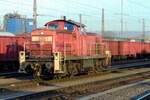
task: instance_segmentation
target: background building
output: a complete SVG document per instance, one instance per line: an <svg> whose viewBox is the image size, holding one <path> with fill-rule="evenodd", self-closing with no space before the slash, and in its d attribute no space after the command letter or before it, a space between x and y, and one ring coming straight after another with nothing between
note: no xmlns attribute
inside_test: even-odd
<svg viewBox="0 0 150 100"><path fill-rule="evenodd" d="M16 13L8 13L10 14L6 14L4 17L4 28L3 26L4 30L4 31L9 32L16 34L23 33L30 33L33 29L33 19L30 19L20 15Z"/></svg>

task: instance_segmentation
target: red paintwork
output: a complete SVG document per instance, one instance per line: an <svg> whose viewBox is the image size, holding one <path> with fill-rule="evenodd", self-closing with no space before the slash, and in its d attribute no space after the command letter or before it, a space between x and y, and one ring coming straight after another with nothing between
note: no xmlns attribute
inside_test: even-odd
<svg viewBox="0 0 150 100"><path fill-rule="evenodd" d="M135 57L136 54L140 54L142 49L141 46L141 42L128 42L129 47L125 49L129 49L129 55L134 55Z"/></svg>
<svg viewBox="0 0 150 100"><path fill-rule="evenodd" d="M105 40L103 41L107 44L108 48L113 56L120 56L118 55L123 56L134 55L135 57L138 53L139 54L143 53L141 52L150 53L150 43L138 42L124 41L119 41L109 40Z"/></svg>
<svg viewBox="0 0 150 100"><path fill-rule="evenodd" d="M55 52L61 52L62 55L79 56L91 56L96 54L96 43L99 44L99 51L101 55L103 55L106 48L111 52L112 56L127 56L131 55L136 56L137 54L141 54L143 52L150 53L150 44L148 43L140 42L122 41L106 40L102 41L102 36L94 34L81 34L79 30L79 25L74 24L74 30L75 31L71 32L64 30L64 23L69 21L60 20L57 20L46 23L45 25L48 29L48 26L53 24L57 24L60 26L54 31L47 29L40 29L36 30L31 33L31 37L38 36L41 38L44 36L52 36L52 41L48 42L44 42L43 39L40 39L40 41L35 43L33 42L35 46L30 46L29 49L31 56L37 56L41 57L50 56ZM45 34L40 34L43 33Z"/></svg>
<svg viewBox="0 0 150 100"><path fill-rule="evenodd" d="M119 54L118 51L119 47L118 43L119 45L118 41L108 40L104 40L103 42L107 45L108 49L109 51L110 49L111 55L117 56Z"/></svg>
<svg viewBox="0 0 150 100"><path fill-rule="evenodd" d="M18 60L19 52L20 51L24 50L23 49L24 44L27 38L23 36L0 36L0 61L10 61L10 60L14 61L14 60L18 61L19 59Z"/></svg>
<svg viewBox="0 0 150 100"><path fill-rule="evenodd" d="M59 27L54 31L47 29L40 29L36 30L31 33L31 37L37 36L41 37L46 36L52 36L52 41L50 42L45 42L41 38L39 42L32 42L32 44L34 43L39 44L39 48L41 48L41 50L37 50L35 54L35 51L33 55L33 53L29 53L32 54L29 56L40 56L40 57L44 56L44 57L49 54L49 57L52 53L57 52L61 52L62 55L77 56L91 56L96 54L96 43L100 45L98 47L99 53L103 54L104 50L104 44L102 44L102 36L98 35L87 34L89 35L81 34L79 31L79 26L74 24L74 28L73 32L71 32L64 30L64 23L67 21L57 20L55 21L49 22L45 25L48 26L54 23L58 23L59 25ZM37 49L37 47L33 47L28 51L33 51L33 49ZM45 52L44 52L45 50L43 49L48 49L49 47L49 51ZM43 47L46 45L47 45L47 47ZM48 54L46 54L47 52Z"/></svg>
<svg viewBox="0 0 150 100"><path fill-rule="evenodd" d="M142 52L149 53L150 53L150 43L143 43L142 50Z"/></svg>

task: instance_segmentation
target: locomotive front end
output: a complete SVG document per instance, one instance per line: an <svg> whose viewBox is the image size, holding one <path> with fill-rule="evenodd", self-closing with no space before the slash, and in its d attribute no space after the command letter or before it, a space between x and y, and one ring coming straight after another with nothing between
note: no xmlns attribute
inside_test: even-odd
<svg viewBox="0 0 150 100"><path fill-rule="evenodd" d="M21 51L20 54L20 70L19 70L20 72L29 73L43 74L48 73L53 73L53 64L54 66L53 62L55 54L55 44L54 40L55 40L54 38L56 33L57 32L46 29L40 29L36 30L31 33L31 38L29 42L28 40L28 42L24 44L24 51ZM35 72L37 71L38 73Z"/></svg>
<svg viewBox="0 0 150 100"><path fill-rule="evenodd" d="M31 42L28 44L26 44L26 49L28 53L29 51L29 57L34 59L38 58L36 59L40 58L41 59L50 58L52 57L53 45L52 46L53 42L53 33L55 32L43 30L37 30L39 31L32 32L31 37Z"/></svg>

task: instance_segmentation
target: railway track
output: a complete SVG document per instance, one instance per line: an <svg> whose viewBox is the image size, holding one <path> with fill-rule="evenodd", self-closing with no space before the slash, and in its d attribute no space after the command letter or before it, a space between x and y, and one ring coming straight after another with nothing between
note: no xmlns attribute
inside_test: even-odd
<svg viewBox="0 0 150 100"><path fill-rule="evenodd" d="M126 60L116 61L112 61L112 65L117 65L124 64L133 63L146 61L150 60L150 59L146 58L142 59L136 59Z"/></svg>
<svg viewBox="0 0 150 100"><path fill-rule="evenodd" d="M20 83L12 84L8 86L3 86L3 88L1 88L1 92L0 99L34 99L32 100L43 99L55 98L64 99L76 99L82 95L82 96L91 94L107 90L112 88L117 87L124 85L129 84L143 80L149 78L150 74L150 69L146 68L148 69L136 69L132 71L131 70L127 71L123 71L122 73L112 73L108 75L102 76L95 76L77 79L73 79L66 81L56 81L58 82L51 81L43 83L38 86L37 86L35 82L31 81ZM136 71L138 72L135 72Z"/></svg>
<svg viewBox="0 0 150 100"><path fill-rule="evenodd" d="M35 82L36 81L32 79L30 80L26 80L16 81L4 84L0 84L0 89L1 95L0 97L4 97L5 99L13 99L28 98L29 97L33 98L38 95L39 98L47 97L48 98L59 98L66 97L68 98L73 96L69 96L77 93L78 94L84 94L85 91L84 90L92 90L90 89L85 89L84 86L89 87L98 86L94 83L99 83L96 78L96 82L92 83L88 83L77 85L72 86L74 87L67 85L69 86L63 86L57 87L57 85L55 87L55 84L61 85L57 83L69 82L75 80L79 81L84 78L91 79L95 77L104 76L108 74L111 75L112 73L116 74L121 73L128 70L131 71L138 70L140 69L136 69L138 64L138 68L142 68L143 66L141 65L149 65L148 61L144 61L144 62L129 64L118 65L110 68L112 71L111 72L109 68L109 71L105 70L106 71L96 74L90 75L86 75L74 77L70 79L71 78L67 78L58 80L52 80L40 83L40 85ZM144 72L137 74L140 76L145 78L144 73L149 73L150 71L150 70L148 67L147 70ZM113 81L114 79L117 83L119 83L121 82L116 81L118 79L113 78L109 77L111 78L106 77L109 78L103 81L105 82L100 81L103 83L104 83L108 80ZM69 94L68 94L64 91L61 90L72 91L68 89L72 89L74 92L75 93L69 92ZM125 80L122 80L121 84L122 83L125 83L121 85L128 84L130 83L126 82L125 81ZM34 89L37 88L37 89L36 93L35 91L29 92L30 90ZM49 90L39 91L42 90L44 88L50 88ZM76 95L72 98L78 97L80 95ZM118 78L124 78L122 79L126 78L121 76ZM77 90L75 89L79 87L81 88L78 90ZM149 77L149 74L147 74L146 77ZM95 84L92 86L90 86L90 84ZM83 90L83 93L81 92L79 90ZM141 78L138 78L140 79L136 81L140 81ZM123 66L126 69L122 69ZM132 76L128 76L126 73L126 76L130 77ZM131 66L132 66L132 68L128 67ZM116 68L116 72L114 71ZM106 87L109 87L110 83L109 85ZM126 81L130 81L128 80L126 80ZM48 97L46 96L47 94L48 96ZM102 86L105 87L107 86ZM99 90L102 91L104 90ZM87 91L85 92L88 93ZM37 100L36 98L35 100ZM134 66L136 67L133 67ZM83 86L83 89L82 88ZM71 93L73 94L70 94Z"/></svg>
<svg viewBox="0 0 150 100"><path fill-rule="evenodd" d="M96 75L103 75L107 74L111 72L118 72L122 70L130 69L131 70L136 68L140 68L146 65L150 65L150 61L148 60L143 59L141 60L136 60L128 61L131 63L127 64L126 61L122 64L110 66L110 67L102 69L100 72L101 73L96 73ZM1 73L0 76L0 85L6 84L10 84L18 82L28 80L26 81L34 80L33 76L32 76L28 74L21 73L15 72L9 72L7 73ZM79 79L77 78L84 77L89 77L89 75L81 75L80 77L76 76L72 78ZM65 76L65 80L70 80L70 78L66 77ZM52 81L55 81L53 82L57 81L57 79L53 79ZM95 73L88 73L94 75L95 77ZM60 79L62 80L59 79L59 81L62 81L60 80L64 81L64 79Z"/></svg>
<svg viewBox="0 0 150 100"><path fill-rule="evenodd" d="M150 60L148 59L144 59L140 60L134 60L131 62L130 60L129 63L124 62L123 64L119 64L113 65L107 68L106 70L117 70L118 68L118 70L126 68L133 68L146 66L150 64Z"/></svg>
<svg viewBox="0 0 150 100"><path fill-rule="evenodd" d="M1 73L0 75L0 79L11 78L24 78L28 76L28 77L31 76L31 75L23 73L13 72L4 72L6 73Z"/></svg>
<svg viewBox="0 0 150 100"><path fill-rule="evenodd" d="M80 96L86 95L84 96L91 94L104 91L112 88L118 87L124 85L129 84L140 81L145 78L150 76L148 73L149 73L148 71L147 75L144 73L143 73L132 75L127 76L113 79L111 79L103 81L98 81L91 83L82 84L74 86L72 86L58 90L57 90L60 95L58 96L53 97L49 97L49 95L44 96L39 96L39 98L41 97L42 100L43 98L46 99L58 98L62 98L70 100L72 99L76 99L80 98ZM144 75L144 78L143 77Z"/></svg>
<svg viewBox="0 0 150 100"><path fill-rule="evenodd" d="M135 65L135 67L144 65L145 64L150 64L149 60L150 61L149 59L138 59L134 60L129 60L121 61L111 64L113 65L108 68L104 69L105 70L111 70L115 69L116 71L117 68L120 69L134 67ZM1 72L0 75L0 79L3 78L8 78L17 77L15 78L20 77L31 76L28 74L20 73L16 71L12 72L8 71L10 72ZM133 66L131 66L132 63Z"/></svg>
<svg viewBox="0 0 150 100"><path fill-rule="evenodd" d="M150 98L150 90L146 90L148 91L145 91L142 93L134 97L133 96L131 100L149 100Z"/></svg>
<svg viewBox="0 0 150 100"><path fill-rule="evenodd" d="M100 93L93 94L86 96L80 97L79 100L150 100L148 99L144 99L147 98L149 95L150 97L150 88L149 83L150 85L150 79L146 79L148 80L141 81L131 84L125 85L115 88L107 90L103 92L98 92Z"/></svg>

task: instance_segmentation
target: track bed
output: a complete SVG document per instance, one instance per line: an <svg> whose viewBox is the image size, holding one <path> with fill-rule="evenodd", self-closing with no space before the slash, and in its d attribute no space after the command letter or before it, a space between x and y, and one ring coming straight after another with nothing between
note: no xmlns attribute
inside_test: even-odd
<svg viewBox="0 0 150 100"><path fill-rule="evenodd" d="M85 96L85 97L78 98L79 100L136 100L136 99L133 98L137 98L138 95L143 94L146 91L150 90L150 79L143 81L137 82L138 83L130 84L130 85L121 86L122 87L114 88L115 89L108 90L100 93L102 93L92 94L93 95ZM140 100L140 99L137 99L137 100ZM139 98L141 97L139 96ZM143 100L143 99L141 99L141 100ZM142 95L141 95L142 98ZM146 94L145 94L146 95ZM143 95L144 96L144 95ZM145 100L145 99L144 99ZM148 99L147 99L148 100Z"/></svg>
<svg viewBox="0 0 150 100"><path fill-rule="evenodd" d="M92 94L96 92L101 91L107 90L111 88L118 87L118 86L128 84L134 82L140 81L149 77L150 75L150 68L140 68L142 69L125 70L118 73L111 73L103 75L97 75L85 77L80 77L80 78L61 81L48 81L40 85L37 85L34 81L30 81L21 83L16 83L7 85L3 85L3 86L1 89L0 99L7 99L18 98L31 99L31 98L36 100L40 98L40 99L47 98L54 98L73 99L80 97L80 96ZM113 87L107 87L112 85L113 83ZM103 88L97 88L99 87L105 87ZM127 83L124 81L128 81ZM115 85L116 84L118 85Z"/></svg>

